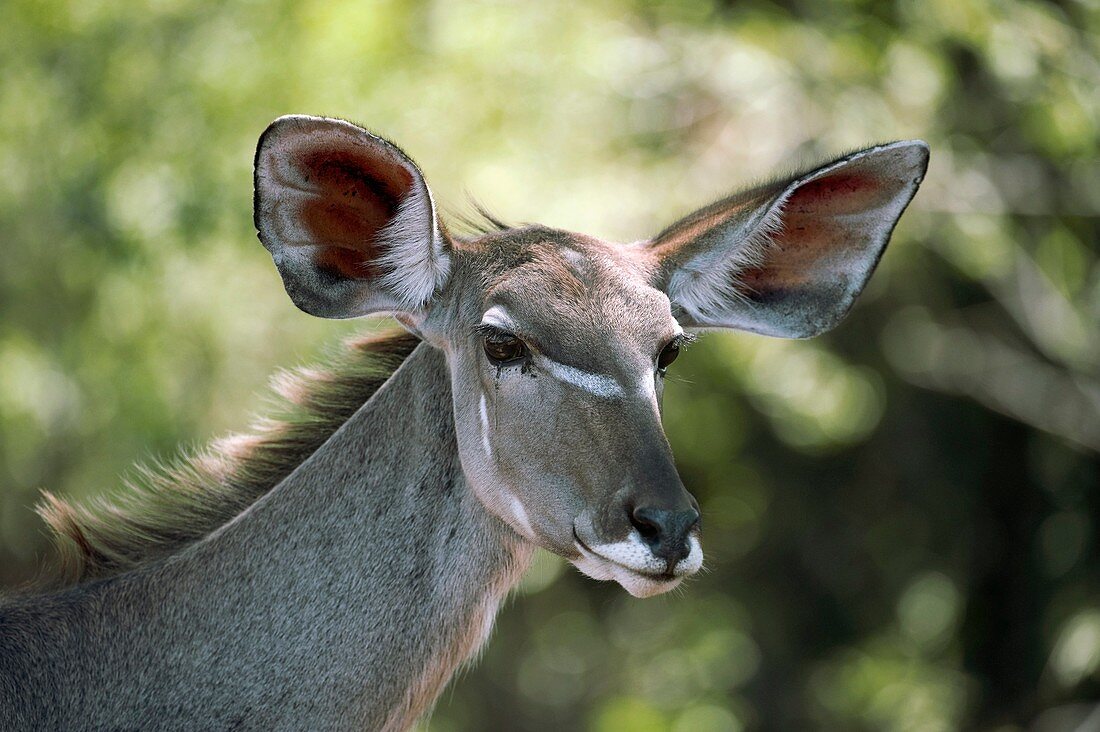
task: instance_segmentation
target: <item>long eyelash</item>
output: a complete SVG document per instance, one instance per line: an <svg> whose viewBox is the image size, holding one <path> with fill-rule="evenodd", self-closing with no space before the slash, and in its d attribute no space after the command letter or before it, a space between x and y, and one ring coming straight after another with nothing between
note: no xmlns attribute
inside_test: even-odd
<svg viewBox="0 0 1100 732"><path fill-rule="evenodd" d="M676 337L674 341L680 349L685 349L699 340L699 336L694 333L690 333L685 331Z"/></svg>
<svg viewBox="0 0 1100 732"><path fill-rule="evenodd" d="M488 323L480 323L473 328L473 334L482 338L494 335L515 335L503 329L498 326Z"/></svg>
<svg viewBox="0 0 1100 732"><path fill-rule="evenodd" d="M519 337L518 335L493 324L487 323L478 323L472 330L473 334L478 337L483 338L495 335L506 335L515 337ZM674 338L672 342L676 344L682 350L688 348L699 340L699 335L685 331Z"/></svg>

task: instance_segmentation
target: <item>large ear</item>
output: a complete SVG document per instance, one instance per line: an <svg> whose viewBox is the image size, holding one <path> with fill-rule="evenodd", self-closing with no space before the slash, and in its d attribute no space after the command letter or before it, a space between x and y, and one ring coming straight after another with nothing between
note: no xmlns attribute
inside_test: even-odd
<svg viewBox="0 0 1100 732"><path fill-rule="evenodd" d="M866 149L788 179L740 193L691 214L651 240L649 252L657 258L657 285L668 293L682 326L725 327L788 338L806 338L825 332L837 324L849 310L872 273L901 214L914 195L927 169L928 147L921 141L901 141Z"/></svg>
<svg viewBox="0 0 1100 732"><path fill-rule="evenodd" d="M417 166L395 145L343 120L304 116L283 116L271 124L259 140L255 161L254 221L262 243L270 251L292 301L305 312L326 318L346 318L384 311L414 312L423 306L444 283L449 271L449 255L430 192Z"/></svg>

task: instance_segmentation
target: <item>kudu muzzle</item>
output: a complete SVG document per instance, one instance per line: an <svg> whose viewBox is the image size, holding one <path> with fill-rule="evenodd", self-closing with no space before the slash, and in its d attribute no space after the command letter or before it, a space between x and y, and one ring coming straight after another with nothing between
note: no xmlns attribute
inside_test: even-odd
<svg viewBox="0 0 1100 732"><path fill-rule="evenodd" d="M666 562L666 571L671 574L678 563L690 554L689 536L698 528L700 515L695 499L683 486L673 460L671 449L659 422L649 419L636 419L635 424L646 424L646 429L639 434L630 462L632 466L631 484L626 493L626 513L630 524L654 556Z"/></svg>

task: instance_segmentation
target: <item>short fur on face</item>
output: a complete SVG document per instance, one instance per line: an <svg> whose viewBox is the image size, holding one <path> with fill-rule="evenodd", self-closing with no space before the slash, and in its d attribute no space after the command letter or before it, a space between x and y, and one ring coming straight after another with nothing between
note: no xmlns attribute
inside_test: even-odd
<svg viewBox="0 0 1100 732"><path fill-rule="evenodd" d="M679 481L660 422L661 377L656 361L663 348L682 335L666 295L651 284L652 264L619 246L588 237L532 225L452 244L453 281L418 326L444 344L451 368L459 451L465 473L485 505L525 537L571 560L589 574L611 578L600 566L618 566L627 587L641 595L677 582L680 575L643 560L629 564L601 557L615 551L599 549L633 541L644 550L631 522L629 506L655 500L663 505L690 507L693 502ZM526 355L513 363L496 365L486 356L483 340L493 330L516 335L526 346ZM683 561L682 574L698 568L701 555Z"/></svg>

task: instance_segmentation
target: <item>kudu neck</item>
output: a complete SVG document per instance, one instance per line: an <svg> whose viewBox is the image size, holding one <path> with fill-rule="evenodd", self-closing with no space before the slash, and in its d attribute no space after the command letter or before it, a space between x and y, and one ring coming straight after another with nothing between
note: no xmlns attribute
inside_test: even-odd
<svg viewBox="0 0 1100 732"><path fill-rule="evenodd" d="M449 377L443 354L422 343L376 394L316 452L257 503L202 542L164 562L86 589L84 623L91 625L113 616L112 640L74 660L67 683L83 690L85 699L113 699L108 709L82 708L73 721L95 721L104 727L128 727L136 710L173 708L177 716L213 729L225 727L259 709L271 728L318 729L405 729L430 706L460 664L476 652L488 634L500 602L528 565L532 548L487 512L468 488L458 460ZM137 676L120 683L110 669L131 668Z"/></svg>

